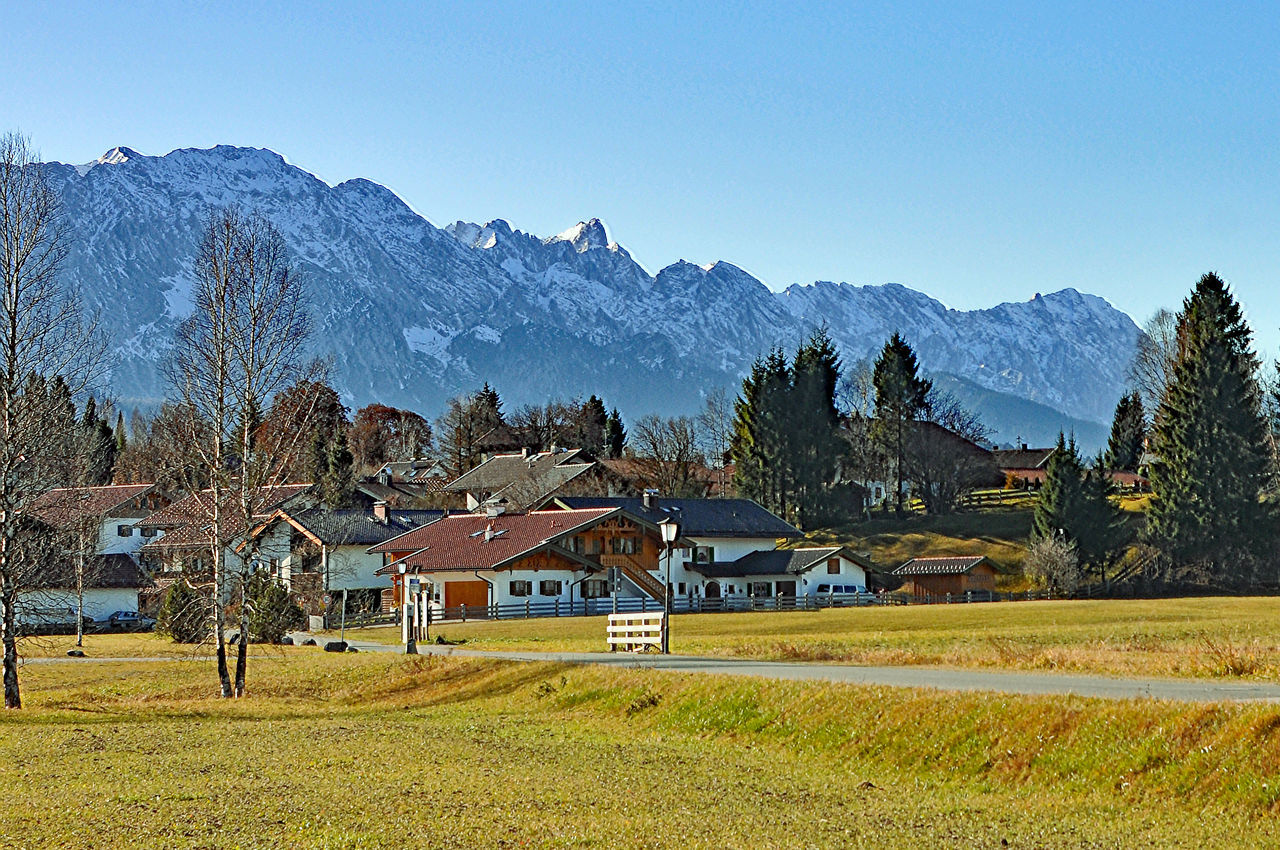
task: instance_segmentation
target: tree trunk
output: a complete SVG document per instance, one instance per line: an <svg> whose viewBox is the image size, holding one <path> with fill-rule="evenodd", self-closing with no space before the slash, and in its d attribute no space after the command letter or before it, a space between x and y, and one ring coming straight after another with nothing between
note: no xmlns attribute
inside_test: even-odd
<svg viewBox="0 0 1280 850"><path fill-rule="evenodd" d="M2 631L3 657L3 680L5 709L21 709L21 701L18 677L18 657L16 649L16 618L15 613L16 591L11 582L6 580L0 587L0 603L3 607L3 615L0 619L0 631Z"/></svg>
<svg viewBox="0 0 1280 850"><path fill-rule="evenodd" d="M215 577L212 602L216 650L216 660L222 698L231 698L233 694L232 685L227 662L225 636L225 614L222 601L223 592L226 580L223 553L215 550L213 554ZM215 506L215 517L218 510Z"/></svg>
<svg viewBox="0 0 1280 850"><path fill-rule="evenodd" d="M247 646L249 642L249 600L247 594L247 577L242 567L240 583L240 636L237 646L237 658L235 676L235 694L237 698L245 695L246 685L247 659Z"/></svg>

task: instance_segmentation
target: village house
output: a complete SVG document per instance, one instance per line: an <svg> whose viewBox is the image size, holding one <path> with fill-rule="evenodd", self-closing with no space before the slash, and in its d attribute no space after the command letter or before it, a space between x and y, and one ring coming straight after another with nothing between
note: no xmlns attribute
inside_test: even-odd
<svg viewBox="0 0 1280 850"><path fill-rule="evenodd" d="M92 487L57 488L44 493L33 502L29 513L54 532L63 543L61 551L48 560L46 568L29 583L31 589L22 596L18 619L38 623L74 622L73 614L77 607L77 572L82 586L84 616L103 621L116 611L138 611L140 595L153 584L138 562L138 554L150 535L145 535L133 525L166 503L151 483Z"/></svg>
<svg viewBox="0 0 1280 850"><path fill-rule="evenodd" d="M378 572L392 581L389 605L398 608L404 599L405 579L411 575L423 583L428 600L434 608L460 609L463 605L480 617L488 606L532 603L569 606L575 603L609 596L607 569L616 566L632 589L624 595L642 595L661 601L663 584L655 577L662 547L661 530L654 524L614 507L508 513L495 506L486 512L450 515L369 548L370 553L384 556L387 564Z"/></svg>
<svg viewBox="0 0 1280 850"><path fill-rule="evenodd" d="M912 596L929 597L960 597L970 592L986 595L995 591L995 578L1000 572L993 562L982 556L915 557L893 571L892 575L904 580L900 590Z"/></svg>
<svg viewBox="0 0 1280 850"><path fill-rule="evenodd" d="M481 464L444 486L444 491L464 495L467 509L474 510L485 504L503 502L511 510L523 510L539 503L552 494L617 492L622 485L608 469L580 450L553 447L550 451L535 452L525 449L515 453L491 455Z"/></svg>
<svg viewBox="0 0 1280 850"><path fill-rule="evenodd" d="M198 586L212 582L213 563L209 537L212 496L210 490L186 496L136 522L135 526L145 536L152 538L137 551L141 561L155 580L155 588L142 596L139 610L155 610L164 591L179 578L184 578ZM318 503L311 484L298 483L259 488L252 511L256 520L264 521L281 508L300 510ZM221 516L225 517L224 534L228 542L223 554L229 570L238 569L241 563L240 547L246 533L235 494L226 494L219 508Z"/></svg>
<svg viewBox="0 0 1280 850"><path fill-rule="evenodd" d="M785 557L775 553L779 543L802 538L804 533L749 499L695 499L663 498L652 492L640 497L555 497L543 505L547 508L573 509L615 507L655 525L666 518L680 523L682 539L689 541L689 546L678 551L671 566L672 595L689 599L731 599L735 597L806 596L816 595L820 584L865 587L870 561L842 547L777 550L789 553Z"/></svg>
<svg viewBox="0 0 1280 850"><path fill-rule="evenodd" d="M378 610L387 581L376 573L385 565L381 554L369 552L369 548L441 518L445 511L394 508L384 503L377 503L367 509L332 509L321 505L279 508L253 529L251 536L259 541L259 554L273 577L277 578L309 615L337 609L339 594L346 594L347 613ZM323 600L326 595L332 598L326 607Z"/></svg>
<svg viewBox="0 0 1280 850"><path fill-rule="evenodd" d="M425 502L438 501L450 477L439 462L426 459L418 459L410 461L387 462L373 475L360 478L355 485L356 497L370 506L378 502L383 502L393 508L406 508L417 507Z"/></svg>

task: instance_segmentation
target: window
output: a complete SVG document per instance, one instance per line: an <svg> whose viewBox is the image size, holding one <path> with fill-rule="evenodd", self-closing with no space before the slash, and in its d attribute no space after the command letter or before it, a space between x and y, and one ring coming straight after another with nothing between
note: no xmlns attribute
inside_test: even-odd
<svg viewBox="0 0 1280 850"><path fill-rule="evenodd" d="M140 529L142 536L147 538L154 537L156 533L156 529L153 527L144 527Z"/></svg>
<svg viewBox="0 0 1280 850"><path fill-rule="evenodd" d="M608 581L604 579L589 579L582 582L582 595L584 599L603 598L608 596Z"/></svg>
<svg viewBox="0 0 1280 850"><path fill-rule="evenodd" d="M531 595L532 586L532 582L527 580L513 580L509 582L509 594L514 597L525 597Z"/></svg>
<svg viewBox="0 0 1280 850"><path fill-rule="evenodd" d="M772 589L771 583L767 582L752 582L749 586L749 595L756 597L767 597L771 595Z"/></svg>
<svg viewBox="0 0 1280 850"><path fill-rule="evenodd" d="M117 526L117 535L121 537L132 537L132 526L127 524L121 524Z"/></svg>
<svg viewBox="0 0 1280 850"><path fill-rule="evenodd" d="M714 562L715 555L713 546L696 546L694 549L694 561L698 564L709 564Z"/></svg>
<svg viewBox="0 0 1280 850"><path fill-rule="evenodd" d="M271 558L269 561L269 574L274 577L279 577L281 573L280 568L280 558Z"/></svg>
<svg viewBox="0 0 1280 850"><path fill-rule="evenodd" d="M827 574L832 575L838 575L840 572L840 558L830 558L827 562Z"/></svg>
<svg viewBox="0 0 1280 850"><path fill-rule="evenodd" d="M602 553L602 541L598 538L590 538L588 541L588 554L596 555Z"/></svg>
<svg viewBox="0 0 1280 850"><path fill-rule="evenodd" d="M679 582L677 585L677 593L680 595L685 595L687 592L686 582Z"/></svg>
<svg viewBox="0 0 1280 850"><path fill-rule="evenodd" d="M613 554L635 554L641 551L642 545L642 538L630 537L616 537L611 539L611 550Z"/></svg>
<svg viewBox="0 0 1280 850"><path fill-rule="evenodd" d="M542 580L539 584L539 595L544 596L560 596L562 592L562 582L558 580Z"/></svg>
<svg viewBox="0 0 1280 850"><path fill-rule="evenodd" d="M578 554L585 554L584 538L581 536L574 536L567 539L566 544L566 548L571 552Z"/></svg>

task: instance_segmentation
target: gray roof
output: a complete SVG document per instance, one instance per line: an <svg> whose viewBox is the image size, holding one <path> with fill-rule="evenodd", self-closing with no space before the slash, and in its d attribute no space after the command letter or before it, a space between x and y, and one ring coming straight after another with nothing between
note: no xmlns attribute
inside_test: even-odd
<svg viewBox="0 0 1280 850"><path fill-rule="evenodd" d="M953 556L949 557L934 557L914 558L894 570L892 574L898 576L927 575L955 575L967 573L976 566L985 562L995 570L995 565L983 556Z"/></svg>
<svg viewBox="0 0 1280 850"><path fill-rule="evenodd" d="M145 588L153 586L152 581L128 553L113 553L104 555L96 555L88 559L84 565L83 584L86 589L120 588L125 589ZM60 562L35 577L31 584L33 588L48 589L71 589L76 586L74 565L69 562Z"/></svg>
<svg viewBox="0 0 1280 850"><path fill-rule="evenodd" d="M519 454L496 454L483 463L443 487L445 491L479 493L484 498L501 498L505 491L525 490L516 501L527 504L542 498L574 478L595 466L594 462L586 458L577 450L562 450L554 452L533 453L526 456Z"/></svg>
<svg viewBox="0 0 1280 850"><path fill-rule="evenodd" d="M668 518L681 522L681 535L696 537L726 537L795 538L804 536L801 531L750 499L696 499L656 498L653 508L645 508L641 497L559 497L555 501L569 508L620 507L629 513L655 523Z"/></svg>
<svg viewBox="0 0 1280 850"><path fill-rule="evenodd" d="M750 553L732 562L716 562L709 564L693 565L690 567L708 578L722 578L742 576L765 575L799 574L843 551L842 547L760 551Z"/></svg>
<svg viewBox="0 0 1280 850"><path fill-rule="evenodd" d="M436 520L443 516L444 512L440 510L404 510L389 508L387 522L383 522L377 519L371 510L337 510L320 507L316 507L288 515L327 545L352 545L367 546L374 545Z"/></svg>

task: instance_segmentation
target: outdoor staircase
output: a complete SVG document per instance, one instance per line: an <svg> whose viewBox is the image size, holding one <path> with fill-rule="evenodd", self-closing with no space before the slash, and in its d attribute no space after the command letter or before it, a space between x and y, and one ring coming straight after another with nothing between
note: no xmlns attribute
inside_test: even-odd
<svg viewBox="0 0 1280 850"><path fill-rule="evenodd" d="M608 555L601 558L602 565L608 567L618 567L623 575L633 584L652 598L661 602L664 596L664 590L663 583L655 577L639 563L625 555Z"/></svg>

